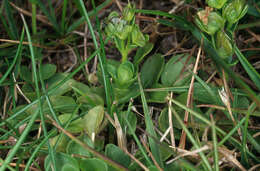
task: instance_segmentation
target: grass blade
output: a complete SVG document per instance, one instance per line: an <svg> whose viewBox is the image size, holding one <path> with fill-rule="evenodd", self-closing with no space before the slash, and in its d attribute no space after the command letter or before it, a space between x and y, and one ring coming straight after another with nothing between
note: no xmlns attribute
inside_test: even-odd
<svg viewBox="0 0 260 171"><path fill-rule="evenodd" d="M11 39L16 40L17 40L19 36L18 37L18 32L17 27L15 23L15 20L12 14L8 0L4 0L4 6L6 13L7 19L9 24L9 28L11 35Z"/></svg>
<svg viewBox="0 0 260 171"><path fill-rule="evenodd" d="M219 171L219 161L218 152L218 148L217 143L218 145L216 133L215 122L213 118L212 114L210 114L211 118L212 126L211 125L212 133L213 146L214 154L214 169L215 171Z"/></svg>
<svg viewBox="0 0 260 171"><path fill-rule="evenodd" d="M193 137L189 130L188 129L185 125L180 117L175 110L171 107L171 109L175 117L178 121L182 127L182 128L186 133L191 142L194 146L196 149L200 149L200 146L199 145ZM206 167L205 169L210 170L212 170L208 160L207 159L203 152L199 152L199 154L202 159L202 160Z"/></svg>
<svg viewBox="0 0 260 171"><path fill-rule="evenodd" d="M240 51L237 46L234 46L235 52L240 62L247 73L253 82L254 82L256 87L260 90L260 76L259 74L255 69L248 61L245 57Z"/></svg>
<svg viewBox="0 0 260 171"><path fill-rule="evenodd" d="M13 68L15 64L17 59L18 59L19 56L20 58L22 51L22 45L23 47L22 43L24 38L24 30L23 28L21 35L20 42L16 52L15 58L14 58L12 63L8 68L8 69L5 73L0 80L0 86L1 86L3 82L9 74Z"/></svg>
<svg viewBox="0 0 260 171"><path fill-rule="evenodd" d="M150 114L146 100L144 93L144 91L141 84L140 78L138 77L139 86L141 94L142 103L144 112L145 120L146 129L149 135L153 136L155 138L157 138L156 132L155 132L151 116L150 115ZM151 151L155 159L159 165L163 168L163 164L161 158L161 156L159 152L159 146L152 137L150 137L149 138L149 145L151 149Z"/></svg>
<svg viewBox="0 0 260 171"><path fill-rule="evenodd" d="M108 108L108 111L111 113L112 98L111 93L111 87L110 82L108 78L108 74L106 66L106 60L105 56L102 55L99 50L98 54L97 54L100 66L102 75L103 77L104 87L106 95L106 100ZM80 6L83 12L83 15L88 25L89 29L89 30L91 34L96 50L99 49L99 48L95 34L92 26L86 9L82 0L79 0ZM101 47L101 49L103 48L105 47Z"/></svg>
<svg viewBox="0 0 260 171"><path fill-rule="evenodd" d="M16 144L15 144L13 148L2 164L1 168L0 166L0 171L4 171L13 158L23 142L27 136L31 129L39 113L39 110L37 110L37 112L33 115L32 115L30 120L22 134ZM29 44L29 46L31 54L31 58L34 76L35 85L36 87L36 92L37 90L39 94L39 89L37 76L36 71L36 65L34 53L31 39L28 27L23 17L22 15L23 22L24 20L24 25L28 40ZM38 98L38 103L40 103L39 99Z"/></svg>

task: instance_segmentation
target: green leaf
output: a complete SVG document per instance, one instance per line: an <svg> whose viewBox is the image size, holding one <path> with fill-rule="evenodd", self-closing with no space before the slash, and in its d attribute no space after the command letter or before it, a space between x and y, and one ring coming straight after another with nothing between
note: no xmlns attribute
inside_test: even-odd
<svg viewBox="0 0 260 171"><path fill-rule="evenodd" d="M46 85L48 85L48 89L51 89L57 86L60 82L64 80L68 74L60 73L56 73L55 75L46 81ZM56 95L56 96L65 94L66 93L70 91L71 91L72 87L72 86L76 81L74 79L70 79L67 81L61 86L56 90L54 91L56 92L52 93L52 96Z"/></svg>
<svg viewBox="0 0 260 171"><path fill-rule="evenodd" d="M54 147L57 142L56 151L59 152L65 152L66 147L69 141L69 138L66 136L61 136L60 140L59 137L61 135L56 135L58 136L55 136L49 139L49 142L52 147ZM47 149L47 146L46 147Z"/></svg>
<svg viewBox="0 0 260 171"><path fill-rule="evenodd" d="M190 72L187 71L188 69L184 67L191 65L193 57L188 59L189 55L180 54L180 55L173 56L166 64L162 73L161 77L161 81L164 86L173 86L173 85L177 86L182 86L184 85L180 85L188 81L191 77L191 76Z"/></svg>
<svg viewBox="0 0 260 171"><path fill-rule="evenodd" d="M138 49L135 56L134 57L134 65L137 66L138 66L147 54L152 50L154 45L153 44L148 42L145 46L138 48Z"/></svg>
<svg viewBox="0 0 260 171"><path fill-rule="evenodd" d="M79 169L78 168L74 166L69 164L65 164L62 168L61 171L79 171Z"/></svg>
<svg viewBox="0 0 260 171"><path fill-rule="evenodd" d="M131 162L131 158L123 152L120 148L113 144L108 144L107 146L106 144L105 154L106 156L122 165L126 167L127 169L128 167L129 166Z"/></svg>
<svg viewBox="0 0 260 171"><path fill-rule="evenodd" d="M79 118L77 119L72 121L69 125L66 130L72 133L79 133L83 131L84 129L84 125L85 127L83 119ZM58 117L59 121L63 124L65 124L71 119L71 114L72 115L71 113L67 114L63 114L59 116ZM77 116L74 115L74 118L72 118L73 119L75 119Z"/></svg>
<svg viewBox="0 0 260 171"><path fill-rule="evenodd" d="M157 167L153 165L148 167L149 171L159 171Z"/></svg>
<svg viewBox="0 0 260 171"><path fill-rule="evenodd" d="M27 82L32 83L33 81L32 77L32 73L28 67L29 66L25 66L23 64L20 68L20 75L21 79L22 79Z"/></svg>
<svg viewBox="0 0 260 171"><path fill-rule="evenodd" d="M92 106L93 107L99 105L103 106L104 105L104 101L103 98L96 94L91 92L89 92L87 93L82 96L81 96L77 99L79 103L85 103Z"/></svg>
<svg viewBox="0 0 260 171"><path fill-rule="evenodd" d="M123 88L127 88L132 84L135 79L134 78L135 74L134 67L132 63L128 61L124 61L126 62L121 63L117 69L117 76L116 81L115 79L117 85Z"/></svg>
<svg viewBox="0 0 260 171"><path fill-rule="evenodd" d="M126 122L125 119L129 122L131 126L133 131L135 132L136 128L137 120L136 115L132 112L122 111L124 112L119 113L118 118L118 119L123 130L127 132L126 133L130 134L131 136L131 131L129 129L129 127L128 127Z"/></svg>
<svg viewBox="0 0 260 171"><path fill-rule="evenodd" d="M164 87L164 86L158 83L157 83L150 88L154 89L154 91L148 92L146 93L147 97L147 102L158 103L165 103L167 98L168 92L169 91L158 91L160 90L156 91L156 89L159 89Z"/></svg>
<svg viewBox="0 0 260 171"><path fill-rule="evenodd" d="M76 108L76 103L72 97L64 96L51 96L50 99L51 102L53 107L56 112L67 113L73 113ZM50 111L49 106L47 102L44 102L43 107L43 111L46 113Z"/></svg>
<svg viewBox="0 0 260 171"><path fill-rule="evenodd" d="M57 170L63 171L62 170L65 165L70 165L70 166L70 168L74 168L73 169L72 171L80 171L79 169L79 165L77 161L77 160L70 156L64 153L56 153L54 156L55 161ZM45 170L48 171L52 171L52 169L50 155L48 155L45 159L44 166ZM65 169L69 168L69 167L69 166L67 166L63 169Z"/></svg>
<svg viewBox="0 0 260 171"><path fill-rule="evenodd" d="M143 87L148 87L157 82L158 81L163 69L164 65L164 59L161 54L154 54L154 55L148 58L145 62L141 69L141 74L140 76Z"/></svg>
<svg viewBox="0 0 260 171"><path fill-rule="evenodd" d="M100 105L95 107L90 110L89 110L88 114L87 114L84 116L85 128L86 133L91 137L94 132L95 134L99 131L99 127L101 124L103 119L104 113L104 107Z"/></svg>
<svg viewBox="0 0 260 171"><path fill-rule="evenodd" d="M108 169L108 168L107 164L103 161L97 158L91 158L89 159L84 159L80 161L80 169L83 171L107 171Z"/></svg>
<svg viewBox="0 0 260 171"><path fill-rule="evenodd" d="M71 140L68 144L66 148L66 153L71 154L69 155L76 154L81 155L87 157L93 157L93 156L90 152L80 145L73 140ZM93 142L86 136L88 135L84 135L79 138L85 143L91 147L95 148L94 147L94 146Z"/></svg>
<svg viewBox="0 0 260 171"><path fill-rule="evenodd" d="M51 77L56 73L56 69L57 69L56 65L52 64L45 64L41 66L40 71L41 75L43 80L49 79Z"/></svg>

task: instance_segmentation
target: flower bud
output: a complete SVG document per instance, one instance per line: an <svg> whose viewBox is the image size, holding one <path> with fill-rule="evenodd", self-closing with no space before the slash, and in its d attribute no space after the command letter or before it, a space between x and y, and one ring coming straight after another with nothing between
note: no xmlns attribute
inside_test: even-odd
<svg viewBox="0 0 260 171"><path fill-rule="evenodd" d="M224 28L225 21L219 14L215 12L211 12L207 10L202 10L197 13L197 17L195 18L195 22L200 29L205 32L209 34L210 35L214 35L215 33L216 32L222 28Z"/></svg>
<svg viewBox="0 0 260 171"><path fill-rule="evenodd" d="M223 7L223 5L228 1L226 0L206 0L207 3L210 7L219 9Z"/></svg>
<svg viewBox="0 0 260 171"><path fill-rule="evenodd" d="M235 23L245 15L248 9L248 5L245 2L245 0L233 0L233 1L225 6L223 10L223 16L229 23L233 24Z"/></svg>
<svg viewBox="0 0 260 171"><path fill-rule="evenodd" d="M229 57L231 57L233 54L233 48L229 38L223 31L219 31L217 34L216 43L216 47L217 51L221 58L226 59Z"/></svg>
<svg viewBox="0 0 260 171"><path fill-rule="evenodd" d="M138 46L143 47L149 39L150 38L146 35L145 35L142 33L137 25L134 25L133 28L131 35L132 37L132 43Z"/></svg>
<svg viewBox="0 0 260 171"><path fill-rule="evenodd" d="M133 17L134 19L135 12L135 8L134 4L133 7L130 3L124 8L123 13L123 19L129 22L132 21Z"/></svg>
<svg viewBox="0 0 260 171"><path fill-rule="evenodd" d="M129 82L133 82L131 80L133 79L134 75L134 67L132 63L128 61L125 62L120 64L118 69L117 70L117 80L120 85L128 85ZM127 88L126 86L125 88Z"/></svg>
<svg viewBox="0 0 260 171"><path fill-rule="evenodd" d="M119 24L118 26L117 24L116 31L116 35L117 35L119 39L124 40L128 37L129 34L132 30L132 26L128 25L126 25L125 20L122 20Z"/></svg>

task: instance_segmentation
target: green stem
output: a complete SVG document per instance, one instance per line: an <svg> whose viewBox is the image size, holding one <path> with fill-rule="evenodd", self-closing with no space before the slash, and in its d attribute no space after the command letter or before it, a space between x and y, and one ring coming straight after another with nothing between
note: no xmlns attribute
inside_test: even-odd
<svg viewBox="0 0 260 171"><path fill-rule="evenodd" d="M62 13L61 24L62 34L65 34L65 23L66 15L68 0L64 0L63 4Z"/></svg>
<svg viewBox="0 0 260 171"><path fill-rule="evenodd" d="M33 34L36 34L37 30L36 21L36 4L34 3L32 3L32 30Z"/></svg>

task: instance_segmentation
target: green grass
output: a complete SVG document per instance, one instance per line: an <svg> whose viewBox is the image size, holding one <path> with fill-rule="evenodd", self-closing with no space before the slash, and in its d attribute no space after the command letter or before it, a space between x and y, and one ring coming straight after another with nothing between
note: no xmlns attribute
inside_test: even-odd
<svg viewBox="0 0 260 171"><path fill-rule="evenodd" d="M258 129L260 113L260 75L256 65L256 58L259 54L258 50L243 51L247 48L259 48L255 41L245 44L242 40L252 38L247 29L257 35L260 15L254 5L255 0L248 1L249 11L239 22L230 27L223 28L230 36L234 53L232 62L223 60L216 48L215 39L200 30L191 20L196 15L193 9L206 8L195 2L186 2L185 6L174 14L170 14L158 5L158 9L147 10L147 4L145 0L142 9L134 9L136 18L127 22L130 26L138 21L141 29L149 35L154 48L142 49L138 52L140 56L134 54L140 47L131 42L136 38L131 31L124 40L133 50L124 62L120 61L120 55L115 44L116 38L107 36L104 30L112 21L125 20L125 11L121 14L115 1L109 0L96 1L92 0L62 1L58 2L50 0L46 1L39 0L28 1L26 6L19 1L12 1L17 7L31 12L31 16L19 14L8 1L4 0L0 4L0 28L3 44L0 45L0 101L1 107L0 130L0 171L8 170L32 170L32 168L40 170L84 170L83 166L87 163L99 170L139 170L145 167L151 170L221 170L223 166L228 170L242 169L248 170L260 162L258 157L260 152L259 133ZM178 58L177 54L164 56L165 50L161 49L167 36L177 36L175 40L178 46L174 47L172 52L187 55L192 62L179 59L175 61L170 59ZM219 90L224 86L223 79L226 79L234 100L230 98L231 110L224 104L219 95ZM65 49L69 46L76 51L77 63L69 73L63 73L72 63L71 49ZM192 73L199 46L203 51L196 74ZM160 142L161 136L171 129L174 133L176 147L171 147L170 134L165 135L164 141ZM190 106L186 105L191 78L195 77ZM173 128L169 128L168 112L169 103L172 103ZM185 149L178 148L182 132L186 134ZM119 120L122 136L118 132L118 128L113 126L115 112ZM107 22L106 17L116 8L119 15ZM117 143L118 139L125 139L127 149L120 149ZM104 108L104 113L88 114L97 106ZM223 159L223 149L230 157L224 165L220 164ZM87 65L93 76L90 82L85 70ZM90 120L93 121L92 134L86 131ZM38 19L40 13L51 25L44 23ZM188 122L183 121L185 110L190 114ZM85 23L88 27L88 34L83 36ZM228 112L231 111L237 123L232 121ZM78 46L83 44L84 38L88 41L87 47ZM183 157L178 156L197 150L199 151ZM82 61L85 49L87 53L87 59ZM177 78L169 84L164 78L172 79ZM180 42L184 37L189 38L188 42ZM10 43L6 40L14 40L20 43ZM205 145L210 149L200 151ZM145 166L140 168L136 160ZM242 138L237 134L240 129L242 133ZM223 78L222 70L227 74ZM236 154L231 155L232 149ZM40 43L40 47L33 46Z"/></svg>

